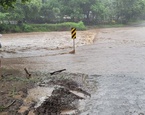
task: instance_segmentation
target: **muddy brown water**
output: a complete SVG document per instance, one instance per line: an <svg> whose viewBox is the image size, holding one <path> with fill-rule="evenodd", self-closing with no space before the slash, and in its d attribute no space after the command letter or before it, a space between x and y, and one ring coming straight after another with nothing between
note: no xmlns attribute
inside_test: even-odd
<svg viewBox="0 0 145 115"><path fill-rule="evenodd" d="M43 56L47 54L48 55L53 54L54 50L64 50L70 48L72 48L73 44L73 40L71 38L71 33L68 31L64 32L43 32L25 33L6 34L5 33L1 39L1 43L3 47L1 49L1 53L0 55L4 57L4 58L21 57L27 57L38 56L42 55ZM77 38L75 41L76 48L78 46L80 46L90 44L92 44L96 33L91 31L93 31L94 30L91 30L87 31L78 31L77 34ZM11 55L8 55L9 54Z"/></svg>
<svg viewBox="0 0 145 115"><path fill-rule="evenodd" d="M67 49L53 50L48 50L42 51L41 49L39 50L34 50L36 49L31 50L30 49L31 53L27 53L27 51L14 53L5 53L0 55L4 57L3 59L2 57L2 65L5 67L16 68L18 69L26 67L33 71L51 71L58 70L64 68L71 72L79 72L93 74L97 74L95 73L102 74L108 74L106 73L112 74L124 72L124 73L128 73L137 72L144 73L144 67L143 69L144 61L144 48L145 44L144 33L145 29L144 27L132 28L127 27L125 28L120 28L102 29L98 31L100 31L97 35L95 44L79 47L76 48L76 53L75 55L69 54L67 53L73 49L69 48ZM18 57L22 57L23 58L18 58ZM7 42L4 43L7 44ZM9 48L11 48L10 45ZM17 58L12 58L15 57ZM8 58L10 59L5 59Z"/></svg>
<svg viewBox="0 0 145 115"><path fill-rule="evenodd" d="M78 73L83 73L91 75L94 75L92 80L98 82L98 90L93 94L91 98L86 101L86 110L81 115L88 115L86 114L95 115L136 115L145 114L145 100L144 96L145 92L144 89L145 89L144 85L145 81L144 77L145 75L145 43L145 27L124 27L122 28L114 28L100 29L98 34L98 30L93 30L97 33L96 35L96 39L94 44L87 45L76 48L76 54L71 54L67 53L63 54L63 52L68 52L72 49L69 47L58 50L37 50L32 46L40 43L38 42L34 45L32 41L30 45L32 45L31 50L21 51L21 45L19 50L16 49L15 53L7 53L3 51L3 55L2 62L2 67L14 68L22 70L25 66L31 71L38 71L45 72L57 70L67 68L67 72ZM7 49L2 49L8 51L7 47L4 47ZM12 42L7 41L10 45ZM6 41L2 39L2 43ZM15 44L12 48L15 49ZM12 49L10 46L8 49ZM94 76L96 75L101 75L99 76ZM33 52L26 52L31 51Z"/></svg>

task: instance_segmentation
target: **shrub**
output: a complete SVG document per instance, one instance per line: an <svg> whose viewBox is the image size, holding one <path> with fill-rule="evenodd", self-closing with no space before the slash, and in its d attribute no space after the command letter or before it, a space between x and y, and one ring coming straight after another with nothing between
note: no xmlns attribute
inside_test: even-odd
<svg viewBox="0 0 145 115"><path fill-rule="evenodd" d="M33 27L32 26L27 24L23 24L22 29L24 32L32 32L33 31Z"/></svg>
<svg viewBox="0 0 145 115"><path fill-rule="evenodd" d="M14 30L12 31L15 32L22 32L22 30L19 26L15 26Z"/></svg>
<svg viewBox="0 0 145 115"><path fill-rule="evenodd" d="M76 23L72 22L63 22L65 23L53 24L31 24L32 27L35 28L39 29L41 31L65 31L69 30L73 27L77 29L78 30L86 30L86 28L84 24L83 23L83 22Z"/></svg>
<svg viewBox="0 0 145 115"><path fill-rule="evenodd" d="M53 24L26 24L20 25L4 24L0 24L0 32L7 32L5 33L12 32L32 32L36 31L34 32L45 31L43 32L52 31L67 31L71 29L73 27L77 29L78 30L86 30L86 28L83 22L76 23L72 22L63 22L65 23Z"/></svg>

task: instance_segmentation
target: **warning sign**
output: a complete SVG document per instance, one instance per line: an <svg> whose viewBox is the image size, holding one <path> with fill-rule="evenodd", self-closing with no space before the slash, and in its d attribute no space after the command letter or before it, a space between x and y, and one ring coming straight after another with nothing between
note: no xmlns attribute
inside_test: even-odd
<svg viewBox="0 0 145 115"><path fill-rule="evenodd" d="M76 39L76 28L71 28L72 39Z"/></svg>

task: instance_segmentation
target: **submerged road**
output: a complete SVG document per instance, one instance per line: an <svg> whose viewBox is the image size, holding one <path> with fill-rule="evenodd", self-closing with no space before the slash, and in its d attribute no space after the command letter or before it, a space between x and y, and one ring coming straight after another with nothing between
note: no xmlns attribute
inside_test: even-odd
<svg viewBox="0 0 145 115"><path fill-rule="evenodd" d="M4 67L18 68L22 68L27 67L31 70L36 71L42 71L46 72L65 68L69 72L83 73L93 75L93 79L97 81L97 91L92 94L91 98L87 100L86 104L86 108L82 115L145 115L145 33L145 27L126 27L122 28L101 29L96 38L95 43L91 45L78 47L76 50L76 54L50 55L43 56L39 57L17 58L9 59L2 59Z"/></svg>

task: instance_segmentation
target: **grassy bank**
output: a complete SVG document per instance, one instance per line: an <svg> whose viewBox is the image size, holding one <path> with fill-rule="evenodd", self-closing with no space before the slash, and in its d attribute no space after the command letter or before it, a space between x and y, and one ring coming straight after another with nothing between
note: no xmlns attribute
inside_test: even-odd
<svg viewBox="0 0 145 115"><path fill-rule="evenodd" d="M86 27L90 29L97 28L114 28L121 27L125 27L127 25L121 24L101 24L99 25L92 26L88 26Z"/></svg>
<svg viewBox="0 0 145 115"><path fill-rule="evenodd" d="M126 24L121 24L117 23L111 24L102 24L94 26L92 27L97 28L114 28L115 26L115 28L119 27L123 27L134 26L138 26L136 25L141 26L145 26L145 20L137 20L135 21L130 21Z"/></svg>
<svg viewBox="0 0 145 115"><path fill-rule="evenodd" d="M101 24L97 25L99 24L92 26L85 26L83 22L77 22L79 23L72 22L68 22L53 24L22 24L18 25L10 24L0 24L0 33L14 33L29 32L43 32L58 31L70 31L72 27L78 28L76 29L79 30L86 30L88 27L88 29L103 28L125 27L127 26L138 25L144 23L145 23L145 21L143 20L138 20L140 21L136 21L128 22L128 24L116 24L118 23L112 24Z"/></svg>
<svg viewBox="0 0 145 115"><path fill-rule="evenodd" d="M42 32L57 31L67 31L71 29L73 27L77 28L77 30L86 30L86 28L83 22L77 22L79 23L71 22L64 22L66 23L51 24L23 24L19 25L5 24L0 24L0 33L8 33L23 32Z"/></svg>

